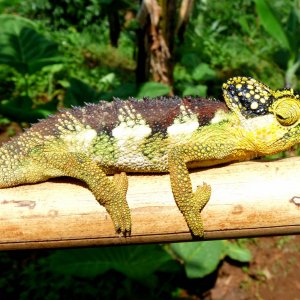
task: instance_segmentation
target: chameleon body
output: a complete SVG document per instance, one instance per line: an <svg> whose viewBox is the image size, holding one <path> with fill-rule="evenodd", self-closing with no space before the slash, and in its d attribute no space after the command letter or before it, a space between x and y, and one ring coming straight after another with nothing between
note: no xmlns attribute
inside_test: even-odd
<svg viewBox="0 0 300 300"><path fill-rule="evenodd" d="M215 100L187 97L183 98L173 97L150 99L121 101L117 99L110 103L88 104L84 107L64 110L36 124L19 136L14 138L0 148L0 187L9 187L21 184L40 182L52 177L69 176L82 180L86 183L100 204L104 206L111 217L116 230L126 235L131 231L130 211L126 199L126 194L128 185L126 172L169 172L172 190L175 200L193 235L202 237L204 233L200 212L209 200L211 193L211 187L205 183L193 192L188 168L207 166L233 161L240 161L285 150L300 142L300 98L291 90L280 90L274 91L265 85L251 78L245 77L233 77L223 84L223 93L226 103ZM111 179L107 174L115 174Z"/></svg>

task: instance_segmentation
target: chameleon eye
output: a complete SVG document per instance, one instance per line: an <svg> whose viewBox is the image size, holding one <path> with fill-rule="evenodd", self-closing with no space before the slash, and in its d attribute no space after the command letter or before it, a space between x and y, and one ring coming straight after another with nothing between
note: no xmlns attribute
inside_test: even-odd
<svg viewBox="0 0 300 300"><path fill-rule="evenodd" d="M226 103L230 109L241 114L246 118L250 118L262 115L269 114L269 108L273 102L274 98L272 92L269 87L260 82L259 82L252 78L248 77L233 77L223 84L223 92Z"/></svg>
<svg viewBox="0 0 300 300"><path fill-rule="evenodd" d="M300 102L294 98L286 98L284 97L274 102L274 103L270 109L271 113L272 111L276 117L277 120L281 125L286 126L290 126L296 123L296 122L300 120Z"/></svg>

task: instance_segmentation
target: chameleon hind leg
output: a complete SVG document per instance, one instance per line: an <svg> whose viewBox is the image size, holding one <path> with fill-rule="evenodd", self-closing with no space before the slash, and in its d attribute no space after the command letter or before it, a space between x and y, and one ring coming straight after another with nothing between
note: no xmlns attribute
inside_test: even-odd
<svg viewBox="0 0 300 300"><path fill-rule="evenodd" d="M72 152L59 152L55 153L51 152L44 152L44 157L46 161L46 167L58 169L64 176L76 178L85 182L94 195L98 202L105 207L111 218L117 232L121 232L125 235L130 233L131 229L131 220L130 211L126 199L126 195L128 187L128 181L125 173L115 175L112 180L109 179L98 164L89 158L84 154Z"/></svg>
<svg viewBox="0 0 300 300"><path fill-rule="evenodd" d="M189 143L184 145L176 146L170 150L168 157L168 161L170 176L172 190L175 200L187 223L193 235L203 237L204 235L204 231L202 219L200 213L210 199L211 193L211 187L205 183L201 186L198 186L195 192L193 194L191 181L186 163L193 161L215 160L219 159L221 160L229 156L226 149L223 154L221 149L220 151L220 146L213 143L206 144L194 143ZM228 148L232 148L232 145L228 145Z"/></svg>

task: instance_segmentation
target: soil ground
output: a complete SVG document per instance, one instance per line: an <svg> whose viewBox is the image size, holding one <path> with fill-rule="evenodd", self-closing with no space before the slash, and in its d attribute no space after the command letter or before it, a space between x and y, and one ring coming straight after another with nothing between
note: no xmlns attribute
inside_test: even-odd
<svg viewBox="0 0 300 300"><path fill-rule="evenodd" d="M247 267L243 267L236 265L229 261L225 261L218 270L218 275L215 286L212 288L205 299L216 300L272 300L300 300L300 236L283 236L279 237L259 238L250 240L249 247L253 256L252 260Z"/></svg>

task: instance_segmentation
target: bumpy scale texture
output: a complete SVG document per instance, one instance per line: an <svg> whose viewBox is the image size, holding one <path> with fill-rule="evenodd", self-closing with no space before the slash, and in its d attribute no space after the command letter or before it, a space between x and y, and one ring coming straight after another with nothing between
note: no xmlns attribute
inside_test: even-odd
<svg viewBox="0 0 300 300"><path fill-rule="evenodd" d="M117 99L110 103L89 104L84 107L62 111L34 125L21 135L4 144L0 150L0 187L8 187L28 183L33 183L60 176L70 176L86 182L98 202L105 207L112 219L116 230L126 235L131 231L130 211L126 199L128 184L126 172L169 172L173 194L178 207L183 214L192 233L196 236L203 237L204 230L200 213L210 198L211 188L205 183L193 193L188 168L207 166L233 161L240 161L285 150L300 142L300 98L293 90L283 90L273 91L265 85L251 78L245 77L233 77L223 84L223 92L226 104L215 100L187 97L183 98L173 97L165 97L150 99L121 101ZM111 179L107 174L115 174Z"/></svg>

